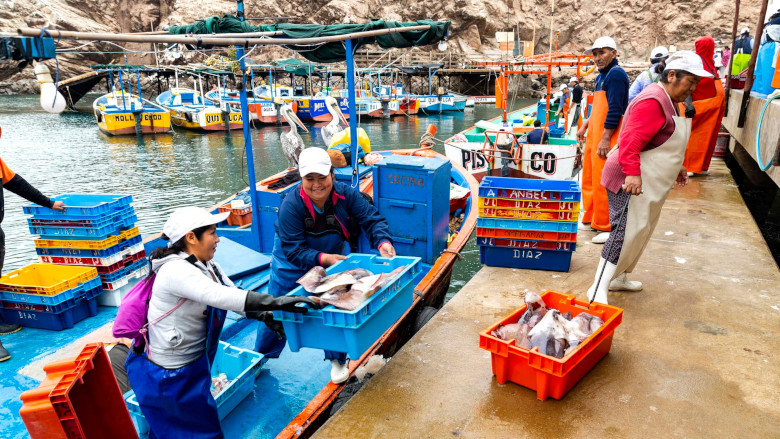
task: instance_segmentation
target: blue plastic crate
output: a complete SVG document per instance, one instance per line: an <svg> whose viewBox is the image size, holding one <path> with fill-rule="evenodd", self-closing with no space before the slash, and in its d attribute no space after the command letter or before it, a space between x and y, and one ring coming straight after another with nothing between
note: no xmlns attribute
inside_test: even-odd
<svg viewBox="0 0 780 439"><path fill-rule="evenodd" d="M480 262L488 266L540 270L569 272L572 253L573 252L506 248L507 247L494 247L480 246Z"/></svg>
<svg viewBox="0 0 780 439"><path fill-rule="evenodd" d="M486 228L495 228L517 230L524 230L541 231L556 232L577 233L577 222L549 221L522 220L516 219L481 218L481 217L477 219L477 227Z"/></svg>
<svg viewBox="0 0 780 439"><path fill-rule="evenodd" d="M31 218L27 218L28 225L31 227L63 227L67 228L71 227L82 228L99 228L116 224L136 214L132 206L126 206L116 210L112 211L103 215L99 215L88 218L72 218L65 216L35 215Z"/></svg>
<svg viewBox="0 0 780 439"><path fill-rule="evenodd" d="M58 313L53 313L42 311L11 309L0 308L0 313L5 323L12 324L19 324L23 326L41 329L54 330L58 331L60 330L73 328L76 323L86 318L97 315L98 311L97 296L90 299L82 298L77 300L75 306Z"/></svg>
<svg viewBox="0 0 780 439"><path fill-rule="evenodd" d="M59 211L40 206L36 204L27 205L23 207L24 213L34 215L62 217L69 217L75 219L82 217L93 217L97 215L101 215L128 206L132 203L132 196L128 195L70 194L64 194L51 199L55 201L63 201L66 207L66 211Z"/></svg>
<svg viewBox="0 0 780 439"><path fill-rule="evenodd" d="M40 235L42 239L56 239L71 238L79 240L103 240L110 236L119 234L122 231L133 227L137 221L137 216L133 214L122 217L117 221L105 226L99 227L67 227L29 226L30 234Z"/></svg>
<svg viewBox="0 0 780 439"><path fill-rule="evenodd" d="M145 259L141 259L125 267L108 274L101 274L100 278L103 283L109 283L114 282L131 274L132 273L141 269L148 265L148 261Z"/></svg>
<svg viewBox="0 0 780 439"><path fill-rule="evenodd" d="M99 286L85 292L87 293L66 300L56 305L48 305L32 304L27 302L7 301L0 302L0 307L9 310L14 310L37 311L52 313L59 313L68 309L72 308L77 305L78 301L84 299L89 300L103 294L102 286Z"/></svg>
<svg viewBox="0 0 780 439"><path fill-rule="evenodd" d="M481 237L476 237L476 244L480 246L510 248L523 249L532 249L554 251L565 251L572 252L576 250L576 242L556 241L517 240L516 239Z"/></svg>
<svg viewBox="0 0 780 439"><path fill-rule="evenodd" d="M216 376L223 372L231 382L224 390L217 395L215 399L218 409L219 419L222 420L250 394L254 387L254 379L257 372L260 368L263 355L253 351L236 347L220 341L215 360L211 367L211 375ZM136 429L140 436L148 435L149 427L132 390L124 394L124 398Z"/></svg>
<svg viewBox="0 0 780 439"><path fill-rule="evenodd" d="M549 130L549 136L552 138L559 138L563 137L565 131L564 128L560 127L551 127Z"/></svg>
<svg viewBox="0 0 780 439"><path fill-rule="evenodd" d="M142 243L143 239L139 234L120 243L105 249L98 250L92 249L58 248L36 248L36 253L40 256L55 256L81 258L104 258L116 255L138 244Z"/></svg>
<svg viewBox="0 0 780 439"><path fill-rule="evenodd" d="M446 247L449 230L449 203L451 163L445 159L395 155L389 155L374 166L373 181L374 202L379 211L387 220L390 234L398 254L406 256L419 256L425 263L432 264Z"/></svg>
<svg viewBox="0 0 780 439"><path fill-rule="evenodd" d="M304 347L329 350L348 353L352 359L357 359L390 327L409 309L413 301L414 279L421 269L420 259L405 257L386 258L372 255L350 254L347 259L328 268L327 273L333 273L355 268L364 268L374 273L389 272L401 266L408 266L396 279L374 295L358 309L353 311L339 310L331 305L319 310L311 310L305 314L274 311L274 319L282 321L290 349L295 352ZM301 286L287 295L308 295Z"/></svg>
<svg viewBox="0 0 780 439"><path fill-rule="evenodd" d="M497 177L487 176L482 179L479 188L479 196L484 197L503 198L529 200L572 201L579 202L581 193L579 185L576 181L570 181Z"/></svg>
<svg viewBox="0 0 780 439"><path fill-rule="evenodd" d="M350 182L352 179L352 167L350 166L340 168L333 168L334 175L336 180ZM372 167L364 165L358 165L358 175L361 179L365 177L372 171Z"/></svg>
<svg viewBox="0 0 780 439"><path fill-rule="evenodd" d="M52 296L33 294L0 291L0 300L15 302L44 305L53 306L57 305L66 301L83 295L88 291L101 286L101 282L100 277L95 277L75 287Z"/></svg>
<svg viewBox="0 0 780 439"><path fill-rule="evenodd" d="M40 235L41 239L56 239L71 238L79 240L103 240L135 225L137 218L134 214L112 224L97 228L63 227L40 227L42 226L29 227L30 233L36 235Z"/></svg>

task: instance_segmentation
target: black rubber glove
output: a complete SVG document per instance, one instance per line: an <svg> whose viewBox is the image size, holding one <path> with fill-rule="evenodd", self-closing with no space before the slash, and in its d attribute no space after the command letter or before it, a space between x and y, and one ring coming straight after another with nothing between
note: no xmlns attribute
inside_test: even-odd
<svg viewBox="0 0 780 439"><path fill-rule="evenodd" d="M302 296L287 296L275 297L271 295L249 291L246 298L244 311L248 313L255 311L266 311L279 310L298 313L308 313L308 308L295 306L299 303L305 303L312 307L317 308L316 303L308 297Z"/></svg>
<svg viewBox="0 0 780 439"><path fill-rule="evenodd" d="M685 116L688 118L692 118L695 116L696 112L695 108L693 105L692 96L690 96L684 101L685 109Z"/></svg>
<svg viewBox="0 0 780 439"><path fill-rule="evenodd" d="M262 312L247 312L247 317L250 318L261 321L270 329L275 333L279 340L284 340L286 337L283 327L283 323L279 321L273 319L273 313L270 311L266 311Z"/></svg>

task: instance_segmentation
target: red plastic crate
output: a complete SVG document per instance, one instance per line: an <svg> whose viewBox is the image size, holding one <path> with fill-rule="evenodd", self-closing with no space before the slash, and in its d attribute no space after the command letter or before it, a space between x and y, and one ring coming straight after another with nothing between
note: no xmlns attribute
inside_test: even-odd
<svg viewBox="0 0 780 439"><path fill-rule="evenodd" d="M506 229L496 228L487 228L477 227L476 237L509 239L530 240L543 241L570 242L577 243L577 233L559 232L552 232L525 230Z"/></svg>
<svg viewBox="0 0 780 439"><path fill-rule="evenodd" d="M227 212L231 212L227 219L228 226L241 226L251 224L252 220L252 206L246 206L242 208L231 208L228 204L217 208L218 212L222 213Z"/></svg>
<svg viewBox="0 0 780 439"><path fill-rule="evenodd" d="M579 202L567 201L552 201L530 200L522 200L484 197L480 197L478 201L478 206L483 208L487 207L535 211L558 211L579 212Z"/></svg>
<svg viewBox="0 0 780 439"><path fill-rule="evenodd" d="M536 347L529 350L515 345L513 340L502 340L489 334L499 326L517 322L526 309L524 305L481 332L479 336L480 347L491 352L492 369L498 383L503 384L510 381L536 391L538 399L545 400L549 397L560 399L589 371L610 351L614 331L622 321L623 310L613 306L596 303L590 304L573 296L549 290L541 295L547 307L557 309L562 313L571 312L574 317L584 311L603 319L604 324L592 334L570 354L560 359L539 353Z"/></svg>
<svg viewBox="0 0 780 439"><path fill-rule="evenodd" d="M43 366L47 376L37 388L22 393L20 397L23 403L20 414L32 439L44 438L49 439L90 439L94 438L129 439L138 437L112 369L110 361L102 343L90 343L85 346L76 358L53 362Z"/></svg>

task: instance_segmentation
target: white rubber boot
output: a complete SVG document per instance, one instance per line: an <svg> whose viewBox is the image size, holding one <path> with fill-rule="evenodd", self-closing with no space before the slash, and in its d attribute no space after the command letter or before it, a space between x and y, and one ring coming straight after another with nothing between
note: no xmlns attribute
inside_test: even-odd
<svg viewBox="0 0 780 439"><path fill-rule="evenodd" d="M587 295L588 299L598 303L608 304L608 292L611 278L613 277L616 270L616 265L608 262L604 258L600 258L598 267L595 274L593 283L588 290ZM597 290L596 285L599 280L601 274L601 279Z"/></svg>
<svg viewBox="0 0 780 439"><path fill-rule="evenodd" d="M609 238L610 232L600 232L600 233L593 237L592 239L592 243L597 244L604 244L607 240Z"/></svg>
<svg viewBox="0 0 780 439"><path fill-rule="evenodd" d="M340 384L346 381L349 377L349 361L346 361L344 365L340 364L338 360L331 360L331 379L334 384Z"/></svg>
<svg viewBox="0 0 780 439"><path fill-rule="evenodd" d="M579 216L578 226L578 230L592 230L590 223L582 223L582 219L584 218L585 211L581 209Z"/></svg>
<svg viewBox="0 0 780 439"><path fill-rule="evenodd" d="M627 279L626 273L622 273L615 278L609 285L609 290L614 291L627 291L634 292L641 291L643 287L642 283L638 281L631 281Z"/></svg>

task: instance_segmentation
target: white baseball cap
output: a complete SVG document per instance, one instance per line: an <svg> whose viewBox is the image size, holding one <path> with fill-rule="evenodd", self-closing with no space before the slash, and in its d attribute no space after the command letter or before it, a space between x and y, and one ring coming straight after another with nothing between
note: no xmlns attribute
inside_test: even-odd
<svg viewBox="0 0 780 439"><path fill-rule="evenodd" d="M750 31L751 30L747 27L744 27L743 29L742 27L741 34L749 33Z"/></svg>
<svg viewBox="0 0 780 439"><path fill-rule="evenodd" d="M617 46L613 38L606 36L602 36L595 40L591 48L585 51L585 54L592 54L593 50L601 48L607 48L617 50Z"/></svg>
<svg viewBox="0 0 780 439"><path fill-rule="evenodd" d="M304 149L299 156L299 172L302 178L312 173L319 174L325 176L330 174L332 165L330 157L324 149L317 147L310 147Z"/></svg>
<svg viewBox="0 0 780 439"><path fill-rule="evenodd" d="M653 59L668 57L669 53L667 48L663 46L660 46L653 48L650 53L651 53L650 58Z"/></svg>
<svg viewBox="0 0 780 439"><path fill-rule="evenodd" d="M570 83L572 83L577 82L577 78L575 77L570 77L569 82Z"/></svg>
<svg viewBox="0 0 780 439"><path fill-rule="evenodd" d="M168 247L182 238L189 232L200 227L213 225L226 220L230 212L219 213L213 215L204 209L193 206L188 206L174 210L164 225L162 232L169 238Z"/></svg>
<svg viewBox="0 0 780 439"><path fill-rule="evenodd" d="M677 52L666 60L665 70L681 70L700 77L712 77L714 76L704 69L703 63L701 57L693 51L682 50Z"/></svg>
<svg viewBox="0 0 780 439"><path fill-rule="evenodd" d="M559 86L559 90L563 90L568 89L568 86L566 84L562 84Z"/></svg>

